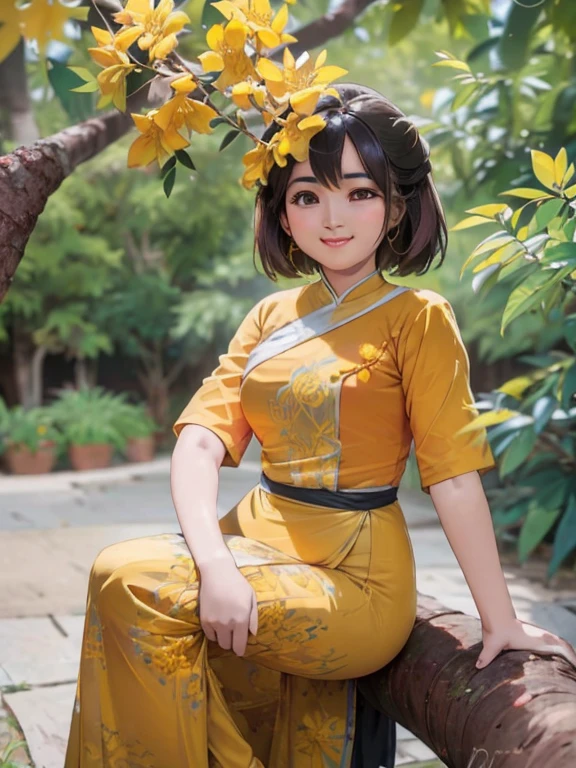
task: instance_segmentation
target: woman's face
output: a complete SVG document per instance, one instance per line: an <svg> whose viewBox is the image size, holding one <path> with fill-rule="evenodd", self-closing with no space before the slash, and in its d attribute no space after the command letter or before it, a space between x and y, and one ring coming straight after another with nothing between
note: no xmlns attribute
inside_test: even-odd
<svg viewBox="0 0 576 768"><path fill-rule="evenodd" d="M352 269L374 257L377 246L385 235L381 235L385 212L385 203L382 191L366 172L353 142L346 135L342 156L342 178L340 188L327 188L314 178L309 160L294 164L288 183L285 200L287 213L282 212L280 218L283 228L293 239L298 247L325 268L338 271ZM397 210L392 209L389 227L393 227L399 218ZM345 243L330 245L326 240L346 239Z"/></svg>

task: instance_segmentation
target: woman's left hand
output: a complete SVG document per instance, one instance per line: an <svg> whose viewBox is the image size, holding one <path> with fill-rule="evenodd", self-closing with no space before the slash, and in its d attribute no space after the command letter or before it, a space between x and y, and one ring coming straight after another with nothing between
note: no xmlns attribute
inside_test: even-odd
<svg viewBox="0 0 576 768"><path fill-rule="evenodd" d="M477 668L482 668L490 664L499 653L504 650L527 650L542 654L551 654L563 656L576 667L576 650L568 642L549 631L527 622L523 622L519 619L514 619L504 624L500 625L492 631L482 629L483 648L476 663Z"/></svg>

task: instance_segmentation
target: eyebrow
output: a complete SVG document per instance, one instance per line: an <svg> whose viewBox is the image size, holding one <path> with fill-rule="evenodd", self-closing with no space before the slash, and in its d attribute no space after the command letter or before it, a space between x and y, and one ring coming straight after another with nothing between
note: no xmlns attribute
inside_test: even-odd
<svg viewBox="0 0 576 768"><path fill-rule="evenodd" d="M297 182L319 183L316 177L312 176L299 176L301 177L294 178L288 185L287 189L293 184ZM350 173L344 174L342 178L346 179L351 178L365 178L370 179L370 176L368 174L361 172Z"/></svg>

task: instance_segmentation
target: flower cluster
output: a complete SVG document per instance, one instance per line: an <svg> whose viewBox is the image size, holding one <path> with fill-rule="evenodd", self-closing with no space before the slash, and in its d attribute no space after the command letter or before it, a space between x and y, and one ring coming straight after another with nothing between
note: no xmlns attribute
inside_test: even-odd
<svg viewBox="0 0 576 768"><path fill-rule="evenodd" d="M342 369L337 373L331 375L330 380L334 383L344 376L356 374L358 380L364 383L368 382L371 377L370 368L380 361L385 355L388 342L384 342L379 348L370 343L364 343L359 346L359 352L360 356L365 362L352 367L353 368Z"/></svg>
<svg viewBox="0 0 576 768"><path fill-rule="evenodd" d="M244 132L256 145L242 157L245 169L240 183L249 190L258 182L265 185L272 165L286 166L288 154L300 162L307 158L310 139L326 125L323 117L312 114L320 97L328 93L339 99L337 90L328 84L348 72L342 67L326 65L326 50L322 51L313 61L306 51L296 60L287 46L283 50L281 67L265 54L278 46L298 42L294 36L284 32L289 16L286 2L275 14L268 0L221 0L212 4L224 17L224 22L211 25L206 34L208 50L198 56L203 72L197 75L175 51L178 43L177 35L191 21L184 12L174 10L174 0L163 0L153 9L151 0L128 0L123 10L113 15L114 21L122 26L116 31L91 27L98 46L88 49L93 60L104 69L92 83L84 70L75 70L87 83L76 90L100 90L99 107L112 103L123 112L126 108L127 78L133 71L140 72L145 68L153 69L155 77L169 77L173 95L167 103L144 114L131 114L140 135L129 149L128 167L145 166L156 160L162 169L174 156L183 161L179 152L189 145L192 133L211 133L219 123L228 123L234 136ZM280 126L269 142L265 142L248 129L244 113L255 110L266 128L274 121ZM208 84L233 102L236 109L233 114L214 105L206 88ZM131 57L129 49L135 42L142 51L148 51L148 65ZM289 106L292 110L282 118Z"/></svg>

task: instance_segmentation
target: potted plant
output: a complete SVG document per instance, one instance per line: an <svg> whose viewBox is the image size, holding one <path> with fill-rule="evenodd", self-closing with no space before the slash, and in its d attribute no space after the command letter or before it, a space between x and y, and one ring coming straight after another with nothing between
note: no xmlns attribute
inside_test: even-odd
<svg viewBox="0 0 576 768"><path fill-rule="evenodd" d="M50 472L54 465L61 440L61 435L55 425L49 408L38 407L27 410L20 405L8 410L4 402L0 399L0 451L4 453L7 467L12 474L41 474Z"/></svg>
<svg viewBox="0 0 576 768"><path fill-rule="evenodd" d="M125 404L119 418L118 427L127 441L125 451L126 458L131 462L138 462L153 461L155 453L155 436L158 426L148 412L144 404Z"/></svg>
<svg viewBox="0 0 576 768"><path fill-rule="evenodd" d="M68 445L68 454L72 467L77 471L110 467L115 449L124 450L126 441L119 426L119 422L122 411L126 404L124 396L107 392L101 387L73 390L59 390L59 396L52 408Z"/></svg>

